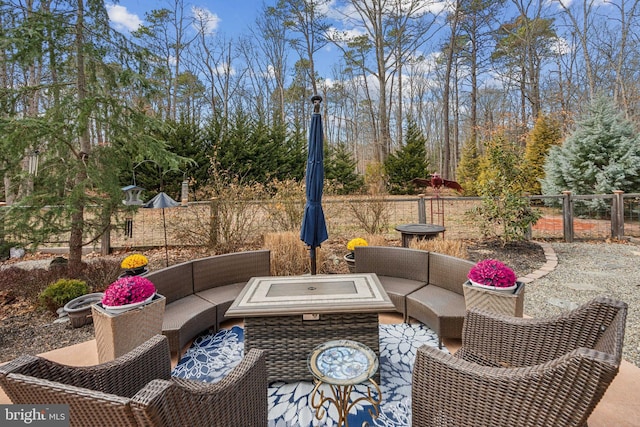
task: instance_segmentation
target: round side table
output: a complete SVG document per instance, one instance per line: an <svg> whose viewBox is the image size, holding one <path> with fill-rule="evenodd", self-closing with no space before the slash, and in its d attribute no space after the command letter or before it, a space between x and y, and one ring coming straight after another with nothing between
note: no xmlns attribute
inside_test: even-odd
<svg viewBox="0 0 640 427"><path fill-rule="evenodd" d="M410 243L413 238L429 240L435 238L439 233L443 233L445 231L445 227L434 224L425 224L416 223L412 224L404 224L396 226L395 229L401 233L402 243L402 247L409 247Z"/></svg>
<svg viewBox="0 0 640 427"><path fill-rule="evenodd" d="M359 342L348 340L333 340L316 347L310 354L308 358L308 366L315 380L315 386L311 395L311 405L316 411L315 415L318 420L322 419L326 411L323 407L325 402L332 403L336 406L338 414L338 425L348 427L348 413L356 403L364 401L368 402L373 406L369 411L372 417L377 417L379 413L379 405L382 400L382 396L379 385L372 378L378 369L378 360L375 354L370 348ZM368 394L351 401L351 393L354 387L359 384L366 384ZM332 396L325 396L324 391L319 388L324 384L328 385ZM372 390L377 393L377 400L373 395Z"/></svg>

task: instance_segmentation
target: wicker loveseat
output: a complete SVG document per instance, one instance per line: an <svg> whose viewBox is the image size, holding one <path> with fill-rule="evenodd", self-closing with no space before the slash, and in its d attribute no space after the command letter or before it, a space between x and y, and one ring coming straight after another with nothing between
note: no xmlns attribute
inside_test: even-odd
<svg viewBox="0 0 640 427"><path fill-rule="evenodd" d="M599 297L572 311L550 318L524 319L470 309L465 318L461 349L453 356L427 346L418 348L413 374L412 391L412 426L466 427L470 425L477 426L505 427L586 426L587 420L618 372L621 359L627 309L627 305L620 301Z"/></svg>
<svg viewBox="0 0 640 427"><path fill-rule="evenodd" d="M405 322L413 318L427 325L438 334L440 348L442 344L442 338L460 338L466 309L463 291L463 284L469 271L474 264L469 261L438 253L406 248L396 247L367 246L355 248L355 272L360 273L375 273L394 304L397 312L403 314Z"/></svg>
<svg viewBox="0 0 640 427"><path fill-rule="evenodd" d="M198 334L210 328L215 332L219 327L220 323L226 320L225 312L251 277L270 275L270 250L258 250L218 255L199 259L175 265L149 273L145 276L154 283L158 292L167 298L163 320L162 333L168 337L171 352L177 353Z"/></svg>
<svg viewBox="0 0 640 427"><path fill-rule="evenodd" d="M69 404L71 426L210 426L267 426L268 395L264 352L256 349L249 351L238 366L219 382L212 384L170 377L171 362L167 338L162 335L157 335L130 352L112 361L99 365L87 367L76 367L63 365L36 356L22 356L0 367L0 385L14 404Z"/></svg>

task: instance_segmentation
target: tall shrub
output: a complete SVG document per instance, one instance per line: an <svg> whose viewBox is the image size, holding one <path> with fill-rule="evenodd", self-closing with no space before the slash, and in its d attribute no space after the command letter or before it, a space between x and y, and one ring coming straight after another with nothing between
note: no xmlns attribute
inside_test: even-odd
<svg viewBox="0 0 640 427"><path fill-rule="evenodd" d="M544 167L550 148L559 144L561 139L561 132L559 123L547 115L543 114L537 119L534 127L527 137L524 158L526 167L522 170L526 173L524 190L531 194L541 194L541 180L545 177Z"/></svg>
<svg viewBox="0 0 640 427"><path fill-rule="evenodd" d="M475 196L479 193L477 189L478 183L478 179L480 171L480 158L476 142L471 139L469 139L463 147L462 156L458 165L456 173L457 181L462 187L466 196Z"/></svg>
<svg viewBox="0 0 640 427"><path fill-rule="evenodd" d="M329 147L328 155L325 160L325 179L329 185L327 187L332 189L336 194L343 195L356 193L362 191L364 184L364 177L356 173L356 162L352 154L348 150L346 144L341 143Z"/></svg>
<svg viewBox="0 0 640 427"><path fill-rule="evenodd" d="M529 227L537 221L540 215L531 208L528 199L523 197L523 187L525 176L522 170L522 154L517 145L509 142L501 135L488 142L486 154L483 160L479 183L479 189L482 200L482 205L471 210L467 213L474 217L479 223L484 235L498 237L505 243L527 239Z"/></svg>

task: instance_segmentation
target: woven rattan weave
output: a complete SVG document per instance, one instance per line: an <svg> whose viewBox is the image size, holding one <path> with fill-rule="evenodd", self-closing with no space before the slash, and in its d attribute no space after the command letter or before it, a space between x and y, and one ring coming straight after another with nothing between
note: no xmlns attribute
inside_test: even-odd
<svg viewBox="0 0 640 427"><path fill-rule="evenodd" d="M118 314L111 314L97 304L92 306L92 310L98 354L98 361L102 363L112 360L130 351L155 335L162 333L163 317L166 300L164 296L156 294L154 298L149 304Z"/></svg>
<svg viewBox="0 0 640 427"><path fill-rule="evenodd" d="M245 330L245 348L249 350L253 348L265 349L266 355L266 362L269 382L278 380L287 381L313 381L307 365L307 359L312 350L319 345L327 341L345 339L361 342L373 350L379 358L379 330L377 313L338 313L336 314L319 314L317 320L303 320L303 316L246 317L244 322Z"/></svg>
<svg viewBox="0 0 640 427"><path fill-rule="evenodd" d="M585 427L588 418L617 374L620 366L627 309L627 305L621 301L600 297L574 310L555 317L543 319L517 318L474 309L468 311L464 324L462 348L454 355L449 355L427 346L418 349L413 375L412 394L412 426L464 427L468 426L505 427Z"/></svg>

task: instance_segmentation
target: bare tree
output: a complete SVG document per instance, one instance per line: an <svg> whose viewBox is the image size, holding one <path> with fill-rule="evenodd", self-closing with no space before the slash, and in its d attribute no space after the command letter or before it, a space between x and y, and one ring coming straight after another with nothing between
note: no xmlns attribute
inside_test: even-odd
<svg viewBox="0 0 640 427"><path fill-rule="evenodd" d="M398 64L402 62L422 46L429 37L434 20L434 16L423 1L415 0L351 0L347 2L350 7L343 9L343 18L348 25L358 29L363 34L354 36L336 30L328 36L336 46L342 50L344 59L349 66L360 68L365 83L370 75L376 78L375 93L369 92L368 96L372 101L368 105L375 129L375 162L383 162L389 154L391 146L391 117L392 103L390 94L392 78L398 71Z"/></svg>
<svg viewBox="0 0 640 427"><path fill-rule="evenodd" d="M267 62L260 68L269 78L274 80L275 84L273 98L274 122L279 123L283 123L285 118L285 82L288 70L287 63L288 58L287 43L287 32L284 14L278 8L264 6L262 15L256 19L256 30L253 31L255 40L259 51L263 54L254 56L257 59L264 58Z"/></svg>
<svg viewBox="0 0 640 427"><path fill-rule="evenodd" d="M294 35L298 35L300 38L293 37L289 39L290 44L298 53L300 57L308 63L308 76L312 86L314 95L318 93L316 70L314 57L317 51L324 47L328 42L324 37L328 25L325 20L324 11L329 3L329 0L279 0L277 8L283 11L286 16L285 25Z"/></svg>

